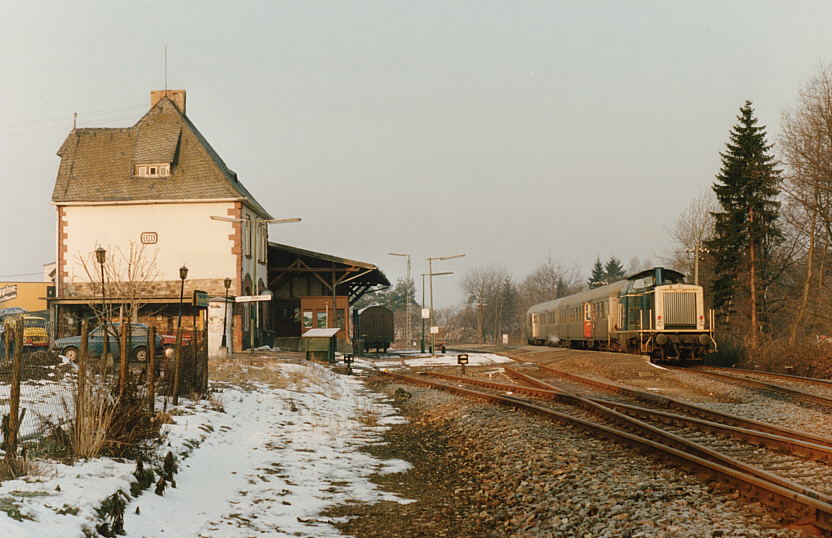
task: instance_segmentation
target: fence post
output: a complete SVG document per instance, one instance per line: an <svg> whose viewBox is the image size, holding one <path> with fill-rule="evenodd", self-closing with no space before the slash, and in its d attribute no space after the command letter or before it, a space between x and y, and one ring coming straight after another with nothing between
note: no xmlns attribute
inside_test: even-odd
<svg viewBox="0 0 832 538"><path fill-rule="evenodd" d="M120 399L124 399L128 381L128 367L127 344L127 337L128 325L124 323L121 323L120 328L120 372L119 395Z"/></svg>
<svg viewBox="0 0 832 538"><path fill-rule="evenodd" d="M198 393L201 393L201 376L202 372L201 353L201 347L199 335L196 326L194 322L192 344L193 367L192 382L193 390Z"/></svg>
<svg viewBox="0 0 832 538"><path fill-rule="evenodd" d="M202 343L200 347L200 362L202 365L202 369L200 383L200 390L203 394L207 394L208 390L208 336L207 329L205 329L202 334L204 335Z"/></svg>
<svg viewBox="0 0 832 538"><path fill-rule="evenodd" d="M76 439L80 439L85 429L85 423L87 415L86 404L88 399L86 385L87 377L88 355L88 325L86 319L81 322L81 338L79 347L78 360L79 365L76 407L76 418L75 423Z"/></svg>
<svg viewBox="0 0 832 538"><path fill-rule="evenodd" d="M182 329L181 326L177 329L176 340L176 348L174 380L174 384L173 391L174 389L173 405L178 405L179 392L180 386L180 376L182 345Z"/></svg>
<svg viewBox="0 0 832 538"><path fill-rule="evenodd" d="M155 364L156 342L156 330L155 326L151 326L149 332L147 368L147 375L146 373L149 402L149 411L152 416L154 414L155 402Z"/></svg>
<svg viewBox="0 0 832 538"><path fill-rule="evenodd" d="M3 425L3 443L5 450L5 460L8 465L16 458L17 436L20 425L20 419L19 415L20 407L20 391L24 322L22 317L15 322L14 339L14 359L12 369L12 377L10 391L10 395L9 414Z"/></svg>
<svg viewBox="0 0 832 538"><path fill-rule="evenodd" d="M10 350L9 352L10 345L9 332L10 324L4 321L3 324L4 324L2 338L3 339L5 360L7 363L9 360L9 356Z"/></svg>

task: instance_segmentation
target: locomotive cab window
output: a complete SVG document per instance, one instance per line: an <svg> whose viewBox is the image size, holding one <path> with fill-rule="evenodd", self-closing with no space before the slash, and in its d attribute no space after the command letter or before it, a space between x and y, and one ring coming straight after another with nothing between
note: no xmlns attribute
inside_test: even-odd
<svg viewBox="0 0 832 538"><path fill-rule="evenodd" d="M633 284L633 290L642 290L650 287L654 285L654 276L649 276L651 277L647 277L635 280Z"/></svg>

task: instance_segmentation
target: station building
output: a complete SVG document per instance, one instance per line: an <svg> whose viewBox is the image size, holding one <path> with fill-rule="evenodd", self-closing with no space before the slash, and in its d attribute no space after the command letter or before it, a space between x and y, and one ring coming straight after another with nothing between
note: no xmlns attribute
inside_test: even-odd
<svg viewBox="0 0 832 538"><path fill-rule="evenodd" d="M98 321L104 308L110 321L127 314L162 331L173 332L181 310L184 329L205 330L211 324L224 326L233 352L278 341L289 347L296 345L304 331L311 326L343 327L342 341L348 339L348 307L364 293L389 286L389 281L374 265L270 243L266 221L274 219L228 167L186 115L186 93L182 90L151 91L151 109L131 128L73 128L57 153L61 159L52 199L57 215L57 259L54 297L48 301L56 322L56 337L77 332L80 319ZM238 302L234 299L254 298L272 295L271 301ZM215 302L220 302L219 316L210 314ZM96 255L103 250L102 264Z"/></svg>

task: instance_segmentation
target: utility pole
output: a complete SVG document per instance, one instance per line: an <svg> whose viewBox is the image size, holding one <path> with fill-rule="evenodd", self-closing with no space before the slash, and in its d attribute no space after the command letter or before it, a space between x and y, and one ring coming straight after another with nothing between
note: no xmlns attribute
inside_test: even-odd
<svg viewBox="0 0 832 538"><path fill-rule="evenodd" d="M434 314L433 295L432 278L434 274L432 270L432 260L444 260L463 257L466 255L464 254L457 254L455 255L440 257L431 257L427 258L429 262L430 302L430 315L431 337L431 356L435 356L435 334L432 329L434 325Z"/></svg>
<svg viewBox="0 0 832 538"><path fill-rule="evenodd" d="M411 336L410 295L409 296L411 279L411 258L409 254L402 254L389 252L389 255L399 256L407 258L406 297L405 296L406 306L406 316L405 339L408 349L411 344Z"/></svg>
<svg viewBox="0 0 832 538"><path fill-rule="evenodd" d="M702 246L700 241L697 240L693 248L685 248L685 253L694 253L694 284L699 286L699 267L700 255L710 252L708 251L710 250Z"/></svg>

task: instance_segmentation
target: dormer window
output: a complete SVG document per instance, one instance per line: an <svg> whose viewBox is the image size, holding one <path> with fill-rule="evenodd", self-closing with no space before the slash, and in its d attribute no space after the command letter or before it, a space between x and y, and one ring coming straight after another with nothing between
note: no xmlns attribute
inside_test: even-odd
<svg viewBox="0 0 832 538"><path fill-rule="evenodd" d="M146 164L136 165L134 173L136 177L145 178L162 178L170 176L170 164L156 164Z"/></svg>

